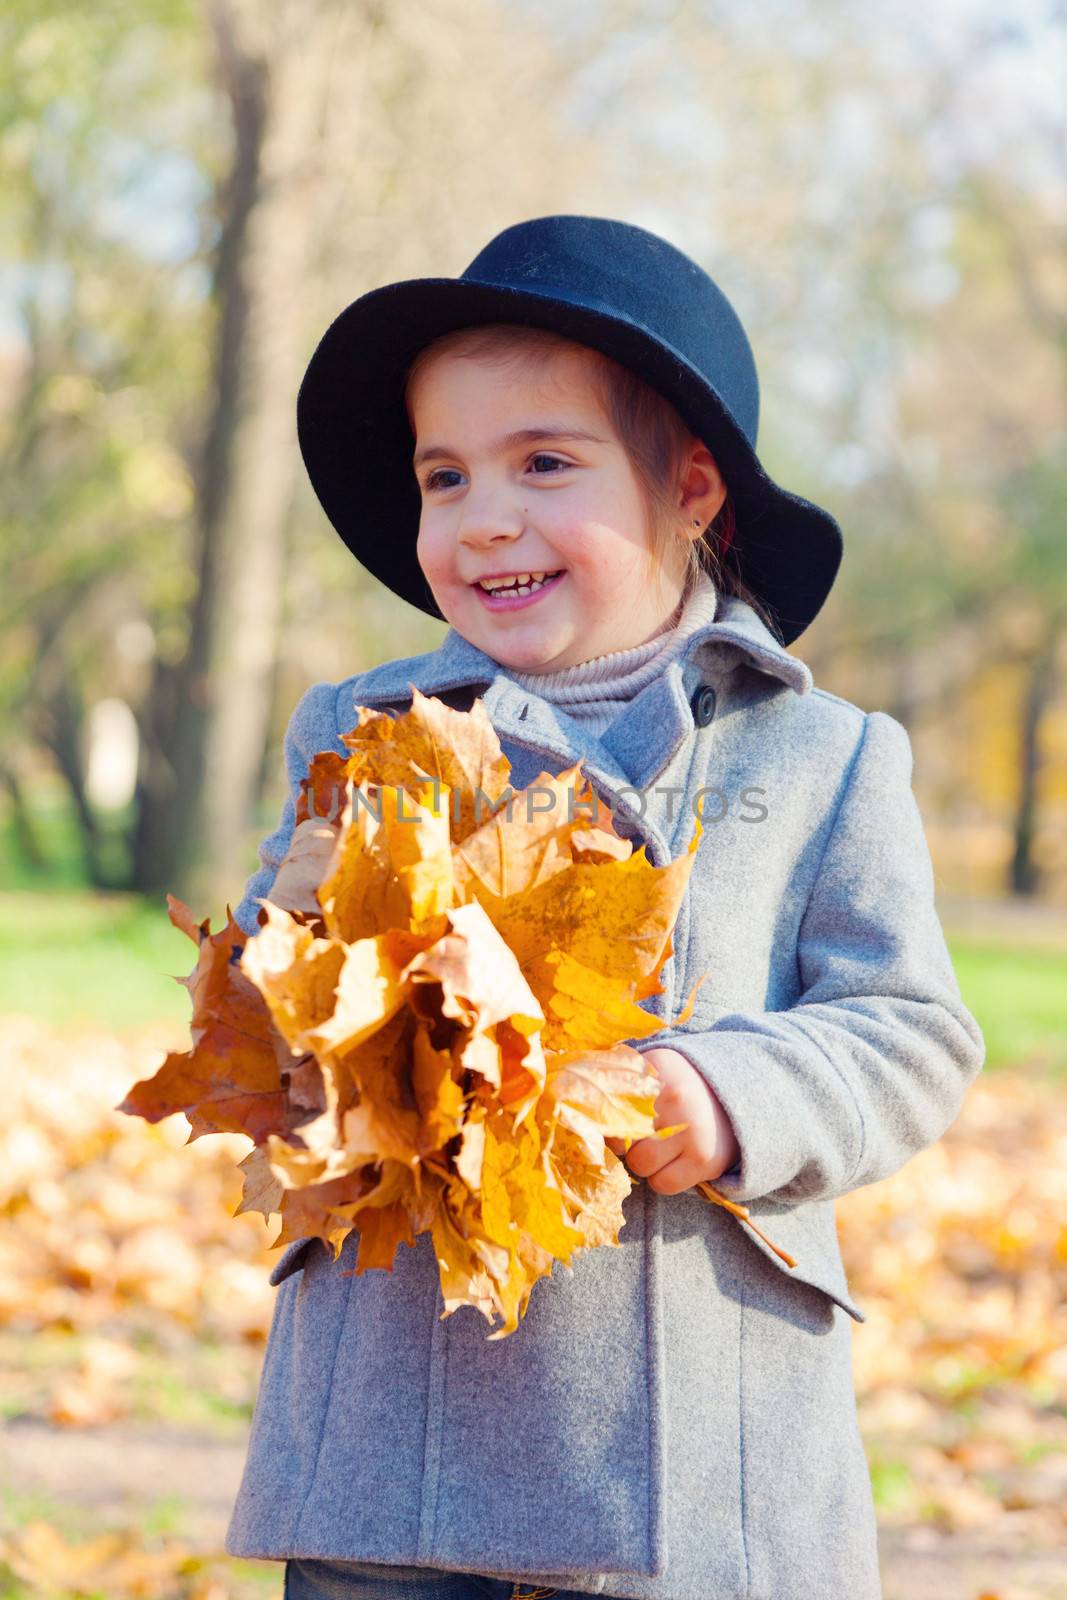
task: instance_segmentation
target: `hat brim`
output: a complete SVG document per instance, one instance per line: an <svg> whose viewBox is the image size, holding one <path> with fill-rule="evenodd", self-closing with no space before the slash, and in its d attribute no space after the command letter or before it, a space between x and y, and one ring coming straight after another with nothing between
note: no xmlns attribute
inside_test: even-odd
<svg viewBox="0 0 1067 1600"><path fill-rule="evenodd" d="M443 619L415 555L422 500L412 464L414 443L403 400L405 376L415 354L433 339L461 327L500 321L543 327L601 351L637 373L675 406L690 430L713 451L736 507L736 554L743 578L772 612L785 645L796 639L817 615L836 577L844 548L840 527L827 511L780 487L767 475L750 443L711 384L679 353L650 330L610 308L569 300L562 291L546 294L451 277L404 280L369 291L346 307L327 328L308 363L297 397L297 436L310 481L332 525L357 559L392 591L432 617Z"/></svg>

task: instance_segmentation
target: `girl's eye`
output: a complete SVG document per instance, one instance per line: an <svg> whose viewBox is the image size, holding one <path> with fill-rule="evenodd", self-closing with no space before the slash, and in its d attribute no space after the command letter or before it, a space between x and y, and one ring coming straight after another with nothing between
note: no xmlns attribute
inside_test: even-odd
<svg viewBox="0 0 1067 1600"><path fill-rule="evenodd" d="M439 469L431 471L423 481L423 487L428 492L438 489L447 490L456 485L442 480L458 476L456 469ZM552 467L567 470L571 464L553 455L539 452L528 459L531 466L537 462L549 462ZM538 476L556 475L553 471L534 473Z"/></svg>
<svg viewBox="0 0 1067 1600"><path fill-rule="evenodd" d="M428 491L441 487L451 487L451 485L441 485L440 480L442 476L455 473L455 469L435 469L428 474L424 480L424 488Z"/></svg>

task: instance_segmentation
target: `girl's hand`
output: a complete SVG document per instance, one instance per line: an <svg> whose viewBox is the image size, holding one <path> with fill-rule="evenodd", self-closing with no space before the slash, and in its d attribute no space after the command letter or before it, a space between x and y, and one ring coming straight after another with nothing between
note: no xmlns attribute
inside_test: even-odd
<svg viewBox="0 0 1067 1600"><path fill-rule="evenodd" d="M716 1095L692 1064L681 1053L664 1046L644 1052L657 1070L661 1083L655 1103L654 1127L658 1129L684 1122L689 1126L665 1139L644 1138L634 1142L625 1156L623 1139L607 1138L606 1143L635 1176L647 1178L652 1188L663 1194L678 1193L703 1181L716 1179L739 1159L740 1148L728 1117Z"/></svg>

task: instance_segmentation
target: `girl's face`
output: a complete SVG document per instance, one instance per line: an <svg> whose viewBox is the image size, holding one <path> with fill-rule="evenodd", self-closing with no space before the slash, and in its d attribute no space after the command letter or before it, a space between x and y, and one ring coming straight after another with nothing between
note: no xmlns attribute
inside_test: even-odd
<svg viewBox="0 0 1067 1600"><path fill-rule="evenodd" d="M505 666L522 671L552 671L646 641L666 621L680 599L684 568L666 572L654 562L649 543L648 512L629 458L602 411L589 381L586 355L564 348L537 371L443 353L422 370L408 397L415 442L413 461L423 501L416 553L442 615L464 637ZM478 580L514 578L529 587L533 575L545 575L543 584L524 593L488 592Z"/></svg>

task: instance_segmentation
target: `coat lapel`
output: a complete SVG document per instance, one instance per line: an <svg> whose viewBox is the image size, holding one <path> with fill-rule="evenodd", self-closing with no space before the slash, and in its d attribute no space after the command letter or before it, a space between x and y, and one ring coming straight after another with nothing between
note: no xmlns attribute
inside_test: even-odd
<svg viewBox="0 0 1067 1600"><path fill-rule="evenodd" d="M810 669L776 640L750 605L734 595L722 598L715 620L693 632L682 654L625 706L608 729L598 737L564 709L518 685L503 666L450 627L440 647L421 655L392 661L359 676L354 687L354 702L374 705L410 699L413 685L428 696L466 685L476 689L499 737L571 765L581 758L584 769L612 790L628 786L644 790L662 773L694 725L691 698L701 683L720 684L740 661L781 681L800 695L814 687Z"/></svg>

